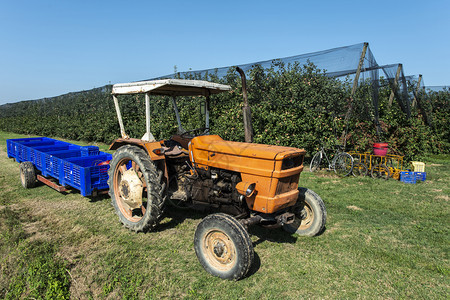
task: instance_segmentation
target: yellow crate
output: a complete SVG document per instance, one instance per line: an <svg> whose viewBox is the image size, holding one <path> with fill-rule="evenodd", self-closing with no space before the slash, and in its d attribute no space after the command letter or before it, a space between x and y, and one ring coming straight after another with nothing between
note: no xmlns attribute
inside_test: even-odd
<svg viewBox="0 0 450 300"><path fill-rule="evenodd" d="M414 172L425 172L425 163L416 161L411 161L412 167L413 165Z"/></svg>

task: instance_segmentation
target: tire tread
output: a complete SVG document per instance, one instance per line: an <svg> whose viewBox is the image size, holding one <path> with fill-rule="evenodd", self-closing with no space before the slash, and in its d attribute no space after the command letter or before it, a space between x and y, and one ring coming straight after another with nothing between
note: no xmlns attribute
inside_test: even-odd
<svg viewBox="0 0 450 300"><path fill-rule="evenodd" d="M165 183L163 180L163 174L161 170L157 169L155 164L150 159L147 153L140 148L131 145L127 145L121 147L114 153L110 168L108 172L109 178L108 177L109 193L112 203L120 220L126 228L136 232L143 232L152 231L157 226L163 215L167 194L165 190ZM113 178L114 172L113 164L118 162L113 160L125 152L131 157L135 157L138 161L135 162L144 167L140 169L148 182L147 187L147 196L150 206L150 213L146 213L149 211L149 207L147 205L147 211L139 222L132 223L127 221L125 217L121 213L115 202Z"/></svg>

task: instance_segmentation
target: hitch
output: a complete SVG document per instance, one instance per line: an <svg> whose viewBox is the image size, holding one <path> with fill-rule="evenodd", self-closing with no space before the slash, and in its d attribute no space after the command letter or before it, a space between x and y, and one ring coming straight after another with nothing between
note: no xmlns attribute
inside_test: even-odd
<svg viewBox="0 0 450 300"><path fill-rule="evenodd" d="M295 214L290 212L286 212L274 218L277 220L277 224L279 224L282 226L284 225L293 223L295 219Z"/></svg>
<svg viewBox="0 0 450 300"><path fill-rule="evenodd" d="M241 219L240 222L248 229L249 226L257 224L261 224L265 227L274 228L278 228L284 225L293 223L295 219L295 214L290 212L285 212L285 213L278 215L275 216L271 214L262 214L256 215L246 219ZM270 223L268 224L264 224L265 223Z"/></svg>

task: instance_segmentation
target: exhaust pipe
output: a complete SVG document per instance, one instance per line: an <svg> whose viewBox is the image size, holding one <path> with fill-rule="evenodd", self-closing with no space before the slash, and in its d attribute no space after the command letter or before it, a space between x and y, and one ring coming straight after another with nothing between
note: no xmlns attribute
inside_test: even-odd
<svg viewBox="0 0 450 300"><path fill-rule="evenodd" d="M242 82L243 104L244 102L243 109L244 133L245 133L245 142L252 143L253 141L253 132L251 118L251 110L249 105L248 104L248 100L246 82L246 77L244 72L240 67L236 67L237 72L240 74Z"/></svg>

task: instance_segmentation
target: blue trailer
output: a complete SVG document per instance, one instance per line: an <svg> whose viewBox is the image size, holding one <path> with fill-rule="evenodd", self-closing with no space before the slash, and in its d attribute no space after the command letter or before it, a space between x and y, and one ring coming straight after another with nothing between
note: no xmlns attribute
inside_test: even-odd
<svg viewBox="0 0 450 300"><path fill-rule="evenodd" d="M7 139L7 154L9 158L13 158L21 164L20 172L22 185L27 188L33 187L37 180L46 184L59 191L65 191L69 187L79 190L83 196L89 196L104 192L109 188L107 183L108 177L109 162L112 158L111 154L99 151L98 146L81 146L45 137L35 137L37 138Z"/></svg>

